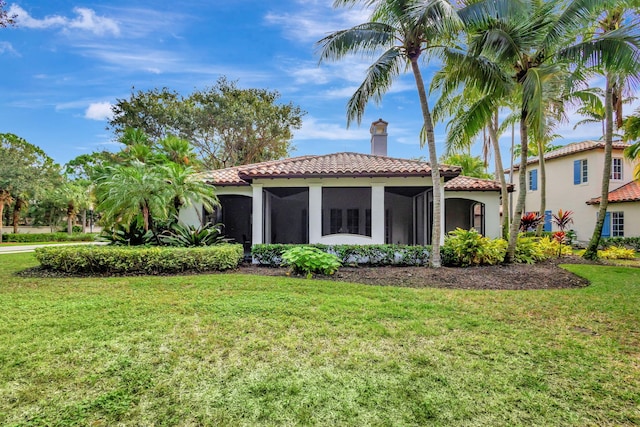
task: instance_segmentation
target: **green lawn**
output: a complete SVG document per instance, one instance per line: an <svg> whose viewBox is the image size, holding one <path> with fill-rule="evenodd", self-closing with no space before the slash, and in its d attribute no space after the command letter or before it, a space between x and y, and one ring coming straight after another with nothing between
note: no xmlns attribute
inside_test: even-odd
<svg viewBox="0 0 640 427"><path fill-rule="evenodd" d="M571 426L640 425L640 269L579 265L567 267L593 281L592 286L577 290L545 291L462 291L377 287L324 281L236 275L78 279L35 279L14 277L12 272L35 264L32 254L0 255L0 425L129 425L288 425Z"/></svg>

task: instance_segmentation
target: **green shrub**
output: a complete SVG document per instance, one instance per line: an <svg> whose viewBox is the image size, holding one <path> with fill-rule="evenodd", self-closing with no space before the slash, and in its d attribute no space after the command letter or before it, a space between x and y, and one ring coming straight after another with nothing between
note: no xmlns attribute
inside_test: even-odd
<svg viewBox="0 0 640 427"><path fill-rule="evenodd" d="M640 237L611 237L609 238L602 238L601 243L602 247L606 249L611 246L616 246L621 247L632 248L636 250L636 251L640 251Z"/></svg>
<svg viewBox="0 0 640 427"><path fill-rule="evenodd" d="M94 241L96 238L96 234L86 233L75 233L71 235L61 232L56 233L8 233L2 235L2 242L28 243L43 242L52 242L85 241Z"/></svg>
<svg viewBox="0 0 640 427"><path fill-rule="evenodd" d="M194 248L148 247L96 246L70 246L37 248L35 252L36 258L44 268L71 274L85 274L89 273L113 275L122 274L164 274L196 271L203 272L236 268L243 257L243 250L242 245L223 244L210 247Z"/></svg>
<svg viewBox="0 0 640 427"><path fill-rule="evenodd" d="M334 274L341 265L336 255L330 254L314 247L306 246L296 246L285 251L282 255L282 259L285 266L290 266L295 274L305 274L308 278L315 273L330 275Z"/></svg>
<svg viewBox="0 0 640 427"><path fill-rule="evenodd" d="M515 254L515 262L520 263L534 264L534 263L550 258L545 253L536 238L522 236L518 236Z"/></svg>
<svg viewBox="0 0 640 427"><path fill-rule="evenodd" d="M304 245L278 244L256 244L251 247L254 261L262 265L273 266L278 266L282 264L282 254L287 250L293 247L313 247L328 253L335 254L343 265L399 265L403 266L424 265L428 264L431 250L430 246L414 246L385 244L387 245L324 245L320 244Z"/></svg>
<svg viewBox="0 0 640 427"><path fill-rule="evenodd" d="M452 266L460 266L493 265L502 262L504 259L507 242L501 239L491 239L484 237L475 229L465 230L458 228L447 235L443 248L446 255L442 264Z"/></svg>
<svg viewBox="0 0 640 427"><path fill-rule="evenodd" d="M558 240L545 236L537 241L538 246L545 258L557 257L563 255L571 255L572 251L570 246L565 244L561 244Z"/></svg>
<svg viewBox="0 0 640 427"><path fill-rule="evenodd" d="M158 242L151 230L145 232L143 228L132 226L128 228L122 225L117 224L111 229L104 229L99 236L99 240L108 242L113 245L124 246L139 246L144 245L157 244Z"/></svg>
<svg viewBox="0 0 640 427"><path fill-rule="evenodd" d="M603 250L598 251L598 257L605 259L626 259L630 260L635 259L635 249L629 249L624 247L616 246L611 246Z"/></svg>
<svg viewBox="0 0 640 427"><path fill-rule="evenodd" d="M160 240L164 245L182 247L210 246L227 243L231 240L222 236L222 224L213 224L209 223L203 226L194 226L188 225L178 222L171 224L170 230L166 230L159 236Z"/></svg>

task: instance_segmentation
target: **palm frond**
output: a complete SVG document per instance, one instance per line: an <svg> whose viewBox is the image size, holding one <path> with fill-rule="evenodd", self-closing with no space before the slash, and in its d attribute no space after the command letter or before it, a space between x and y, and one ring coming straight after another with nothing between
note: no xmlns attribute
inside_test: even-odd
<svg viewBox="0 0 640 427"><path fill-rule="evenodd" d="M473 140L492 119L497 107L497 100L491 96L484 96L471 105L466 111L461 111L449 122L446 146L446 153L447 155L469 147Z"/></svg>
<svg viewBox="0 0 640 427"><path fill-rule="evenodd" d="M394 43L394 39L395 29L387 24L376 22L369 22L352 27L349 29L337 31L323 38L316 43L319 56L319 62L330 60L338 60L349 54L369 54L381 48L387 48Z"/></svg>
<svg viewBox="0 0 640 427"><path fill-rule="evenodd" d="M405 58L400 48L393 47L382 54L375 63L368 68L367 73L363 82L349 100L347 104L347 126L349 126L354 119L360 125L367 103L372 99L377 103L381 101L382 97L388 90L391 86L394 78L400 74L402 65L405 65Z"/></svg>

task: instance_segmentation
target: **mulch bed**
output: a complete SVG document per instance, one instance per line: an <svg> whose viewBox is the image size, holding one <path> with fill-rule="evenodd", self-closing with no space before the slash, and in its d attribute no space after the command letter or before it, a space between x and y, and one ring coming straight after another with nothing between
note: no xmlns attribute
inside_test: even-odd
<svg viewBox="0 0 640 427"><path fill-rule="evenodd" d="M550 260L532 265L518 264L460 268L443 267L438 269L422 267L341 267L334 276L317 276L318 279L386 286L394 286L418 288L428 287L458 289L497 290L519 290L581 288L590 285L587 280L559 267L558 264L594 264L579 257L571 257ZM283 268L271 268L248 264L244 264L233 272L237 273L276 276L286 276L288 271Z"/></svg>
<svg viewBox="0 0 640 427"><path fill-rule="evenodd" d="M438 269L423 267L342 267L332 276L316 276L315 279L359 283L371 285L423 288L427 287L438 288L489 290L519 290L581 288L590 285L587 280L557 266L560 264L594 264L579 257L571 256L558 259L554 259L532 265L518 264L460 268L443 267ZM236 269L213 274L247 274L284 277L289 275L288 269L267 267L244 262ZM71 275L44 269L38 266L15 273L19 276L59 278L64 277L109 277L110 275L91 274ZM195 272L191 274L203 274Z"/></svg>

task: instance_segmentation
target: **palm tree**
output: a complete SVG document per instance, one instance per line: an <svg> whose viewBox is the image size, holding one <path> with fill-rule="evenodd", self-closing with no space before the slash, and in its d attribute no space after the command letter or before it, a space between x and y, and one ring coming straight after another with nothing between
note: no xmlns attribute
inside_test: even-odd
<svg viewBox="0 0 640 427"><path fill-rule="evenodd" d="M597 259L597 251L601 237L607 210L613 146L614 110L618 112L618 118L621 118L622 88L627 79L637 80L640 72L640 38L637 22L625 26L625 11L638 6L637 0L621 1L605 10L605 16L598 24L599 37L592 45L598 48L597 42L601 40L601 50L595 58L590 57L595 66L605 77L605 135L604 164L599 211L593 234L582 257L592 260ZM618 39L623 39L620 43L614 44ZM595 54L587 50L586 53Z"/></svg>
<svg viewBox="0 0 640 427"><path fill-rule="evenodd" d="M73 229L73 224L82 205L85 191L85 189L77 183L72 181L68 181L54 191L54 200L64 205L66 210L67 224L67 233L72 235Z"/></svg>
<svg viewBox="0 0 640 427"><path fill-rule="evenodd" d="M10 205L15 201L11 195L10 191L5 189L0 189L0 244L2 241L3 230L4 216L4 207Z"/></svg>
<svg viewBox="0 0 640 427"><path fill-rule="evenodd" d="M626 34L613 34L603 43L597 43L592 38L576 38L577 31L591 23L602 8L614 2L609 0L575 0L569 1L553 0L542 2L535 0L483 0L463 8L458 12L469 33L469 42L465 50L447 50L447 60L461 61L458 73L448 77L451 85L461 84L472 85L483 94L486 109L493 108L498 101L506 102L517 96L520 100L519 108L521 149L519 179L519 194L509 234L509 242L505 262L512 262L514 258L518 231L526 197L526 173L530 133L540 138L545 132L547 106L545 94L556 93L562 83L570 76L569 66L589 59L604 60L611 57L612 50L624 44ZM621 60L628 63L628 59Z"/></svg>
<svg viewBox="0 0 640 427"><path fill-rule="evenodd" d="M440 159L440 164L454 165L461 166L462 170L461 174L465 176L487 179L493 178L493 176L486 172L486 166L483 160L478 156L473 156L470 154L465 153L461 154L451 154Z"/></svg>
<svg viewBox="0 0 640 427"><path fill-rule="evenodd" d="M160 167L153 165L147 165L136 160L127 165L109 166L105 174L97 180L96 190L98 201L97 209L103 213L103 219L107 225L113 225L121 223L128 227L140 216L144 232L149 231L151 219L166 219L171 205L171 194L164 180L164 176Z"/></svg>
<svg viewBox="0 0 640 427"><path fill-rule="evenodd" d="M173 203L174 212L177 216L181 208L189 206L195 203L201 203L206 211L211 212L219 203L215 193L214 187L206 183L196 174L194 168L171 162L163 167L164 180L168 185ZM195 210L201 223L202 221L199 210Z"/></svg>
<svg viewBox="0 0 640 427"><path fill-rule="evenodd" d="M418 92L432 173L433 188L432 267L440 267L440 239L442 227L441 208L442 204L440 175L436 147L433 122L424 82L420 68L419 61L423 55L438 47L456 34L459 28L459 20L452 6L446 0L334 0L334 7L352 5L358 3L373 7L373 11L370 21L345 30L335 32L322 39L317 43L320 48L320 61L339 60L350 54L374 55L382 52L375 62L369 67L364 80L347 104L347 126L355 119L360 124L366 106L370 100L379 102L397 77L406 69L411 68Z"/></svg>

